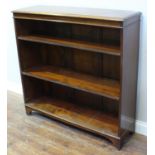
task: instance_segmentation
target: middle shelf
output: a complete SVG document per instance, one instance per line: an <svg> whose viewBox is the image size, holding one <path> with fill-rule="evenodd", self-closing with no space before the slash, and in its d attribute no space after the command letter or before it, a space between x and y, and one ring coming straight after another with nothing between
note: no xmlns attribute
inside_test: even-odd
<svg viewBox="0 0 155 155"><path fill-rule="evenodd" d="M120 94L120 85L119 81L105 78L94 77L94 76L84 74L75 72L73 71L62 68L50 66L36 66L38 67L33 67L25 70L21 73L24 75L48 81L66 86L70 86L69 87L81 90L98 95L99 95L110 98L115 100L119 100Z"/></svg>

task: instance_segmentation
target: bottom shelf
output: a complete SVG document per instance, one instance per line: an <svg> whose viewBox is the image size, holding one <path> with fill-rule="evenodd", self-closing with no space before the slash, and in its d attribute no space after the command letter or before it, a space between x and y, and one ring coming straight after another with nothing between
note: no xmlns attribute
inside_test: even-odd
<svg viewBox="0 0 155 155"><path fill-rule="evenodd" d="M118 120L116 117L106 114L101 111L97 111L96 109L91 109L93 108L86 107L79 105L67 102L58 100L56 99L52 99L47 97L43 97L36 100L33 100L33 101L26 104L26 107L32 108L31 109L42 113L46 115L54 118L83 129L94 132L101 135L106 135L114 137L117 137L118 129Z"/></svg>

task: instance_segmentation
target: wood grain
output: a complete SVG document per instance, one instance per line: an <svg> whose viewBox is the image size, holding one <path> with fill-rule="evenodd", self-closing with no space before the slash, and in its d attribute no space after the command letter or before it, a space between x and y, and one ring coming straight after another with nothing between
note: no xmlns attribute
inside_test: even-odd
<svg viewBox="0 0 155 155"><path fill-rule="evenodd" d="M126 129L132 131L136 130L135 129L136 110L137 94L137 89L138 69L138 64L139 44L139 26L140 22L138 22L133 24L129 27L126 27L123 32L122 37L123 37L123 41L122 48L124 52L121 58L122 64L122 70L121 93L121 98L120 111L121 109L120 116L120 126L122 129ZM131 119L130 120L130 121L127 120ZM132 59L132 64L131 62ZM125 117L126 119L123 118Z"/></svg>
<svg viewBox="0 0 155 155"><path fill-rule="evenodd" d="M92 43L82 41L65 39L51 37L38 35L28 35L26 36L19 36L18 39L21 40L35 42L39 43L43 43L52 45L56 45L61 46L74 48L78 49L87 50L94 52L98 52L112 55L120 56L120 52L119 47L110 45L109 46L105 44L106 45L102 44Z"/></svg>
<svg viewBox="0 0 155 155"><path fill-rule="evenodd" d="M38 99L30 101L26 104L26 107L30 108L33 110L38 111L44 114L52 117L56 119L70 124L74 126L80 127L89 131L92 131L102 135L107 135L116 136L117 138L118 126L118 119L109 115L104 114L102 111L97 111L92 108L87 107L79 106L77 104L66 102L56 99L52 99L48 97L43 97Z"/></svg>
<svg viewBox="0 0 155 155"><path fill-rule="evenodd" d="M76 18L81 17L79 18L97 19L104 20L119 21L123 21L132 17L136 15L139 15L139 13L134 11L116 10L101 9L97 8L98 9L93 8L89 8L73 7L54 6L34 6L36 7L31 7L20 9L13 11L15 13L20 13L35 14L57 16L72 17Z"/></svg>
<svg viewBox="0 0 155 155"><path fill-rule="evenodd" d="M116 10L98 9L89 8L69 7L52 6L51 7L47 6L35 6L37 7L32 7L15 10L13 11L15 20L16 19L25 19L43 21L50 21L54 22L56 21L60 23L71 23L83 25L90 25L104 27L108 27L121 28L135 22L139 20L140 12L129 11L121 10Z"/></svg>
<svg viewBox="0 0 155 155"><path fill-rule="evenodd" d="M49 81L62 84L63 85L70 86L70 87L82 90L96 94L111 98L117 100L119 100L119 82L115 80L105 79L95 77L84 74L77 73L73 71L66 70L62 68L47 66L42 66L38 67L34 67L23 71L23 75L27 75L33 77Z"/></svg>

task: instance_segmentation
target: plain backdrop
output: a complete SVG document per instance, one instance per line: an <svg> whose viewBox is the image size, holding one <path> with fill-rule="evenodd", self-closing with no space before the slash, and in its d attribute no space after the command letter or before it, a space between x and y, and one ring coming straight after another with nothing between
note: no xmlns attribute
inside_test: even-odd
<svg viewBox="0 0 155 155"><path fill-rule="evenodd" d="M146 27L146 22L147 18L146 13L146 0L88 0L90 1L82 0L30 0L10 0L6 5L8 6L1 6L5 7L5 21L1 22L7 27L4 31L5 37L6 35L7 49L7 73L8 89L15 89L20 92L21 90L21 83L20 79L18 62L16 44L14 30L13 20L11 11L20 8L29 6L40 5L55 5L81 7L101 8L112 9L131 10L140 11L142 14L141 20L140 39L139 63L138 78L137 102L137 120L136 122L139 129L136 130L140 133L146 134L147 112L147 92L146 94L147 88L146 89L147 82L146 78L147 70L147 62L146 56L147 58Z"/></svg>

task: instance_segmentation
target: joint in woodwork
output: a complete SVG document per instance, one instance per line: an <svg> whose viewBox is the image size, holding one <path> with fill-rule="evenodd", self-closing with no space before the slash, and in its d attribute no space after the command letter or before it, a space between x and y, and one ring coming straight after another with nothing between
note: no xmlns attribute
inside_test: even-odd
<svg viewBox="0 0 155 155"><path fill-rule="evenodd" d="M32 109L28 107L25 107L26 113L27 115L31 115L32 113Z"/></svg>
<svg viewBox="0 0 155 155"><path fill-rule="evenodd" d="M111 141L114 146L119 150L122 148L122 143L121 139L112 139Z"/></svg>

